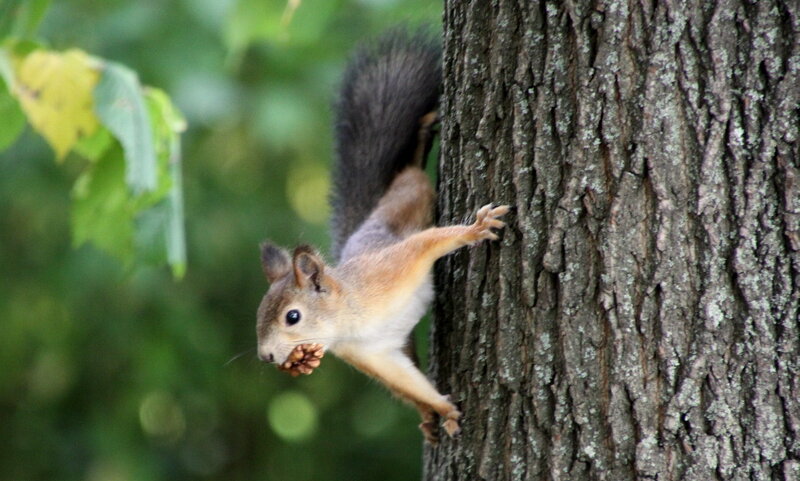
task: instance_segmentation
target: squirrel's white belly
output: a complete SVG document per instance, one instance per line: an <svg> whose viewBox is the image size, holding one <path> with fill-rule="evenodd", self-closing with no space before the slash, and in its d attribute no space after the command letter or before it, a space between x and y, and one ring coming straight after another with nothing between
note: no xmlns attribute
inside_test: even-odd
<svg viewBox="0 0 800 481"><path fill-rule="evenodd" d="M419 321L427 311L433 298L432 277L429 273L424 282L409 296L394 300L385 312L381 313L380 318L368 320L361 331L356 334L363 347L380 351L400 349L405 345L408 336Z"/></svg>

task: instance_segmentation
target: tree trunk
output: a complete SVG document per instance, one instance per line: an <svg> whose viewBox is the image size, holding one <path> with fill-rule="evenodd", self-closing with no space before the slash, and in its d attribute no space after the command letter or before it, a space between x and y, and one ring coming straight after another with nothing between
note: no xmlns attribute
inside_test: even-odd
<svg viewBox="0 0 800 481"><path fill-rule="evenodd" d="M431 349L431 374L442 392L450 392L464 414L460 437L425 449L426 480L652 479L665 480L800 480L800 86L800 5L799 1L583 2L446 1L444 16L444 93L439 207L440 225L462 220L488 201L516 206L501 241L462 251L438 263L436 274L438 289Z"/></svg>

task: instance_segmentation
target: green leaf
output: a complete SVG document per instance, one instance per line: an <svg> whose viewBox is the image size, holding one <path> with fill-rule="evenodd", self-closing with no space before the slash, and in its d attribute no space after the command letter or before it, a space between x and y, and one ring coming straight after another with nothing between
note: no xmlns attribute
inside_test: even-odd
<svg viewBox="0 0 800 481"><path fill-rule="evenodd" d="M143 97L142 89L136 74L126 67L113 63L106 63L100 80L94 91L95 108L103 124L110 130L123 146L125 159L125 179L127 184L135 194L154 190L158 187L156 152L146 104Z"/></svg>
<svg viewBox="0 0 800 481"><path fill-rule="evenodd" d="M49 6L51 0L4 0L8 3L0 8L0 34L4 37L10 35L21 38L25 38L33 36Z"/></svg>
<svg viewBox="0 0 800 481"><path fill-rule="evenodd" d="M167 199L168 217L168 222L166 234L167 252L168 261L173 271L173 275L178 278L182 278L186 269L186 244L185 240L183 199L180 144L178 140L171 150L170 170L173 185Z"/></svg>
<svg viewBox="0 0 800 481"><path fill-rule="evenodd" d="M24 57L37 50L47 50L47 45L39 41L32 39L19 39L14 38L10 39L6 39L3 45L11 57Z"/></svg>
<svg viewBox="0 0 800 481"><path fill-rule="evenodd" d="M180 133L186 129L186 121L161 89L147 88L145 93L156 142L156 149L159 161L159 175L170 180L169 189L165 201L152 208L153 213L146 212L148 218L142 220L141 230L146 229L145 225L157 226L156 232L160 235L166 250L166 258L172 268L174 276L180 278L185 274L186 260L182 185Z"/></svg>
<svg viewBox="0 0 800 481"><path fill-rule="evenodd" d="M79 177L73 189L73 199L71 215L73 242L76 247L88 241L125 262L130 264L134 255L133 231L134 213L130 195L125 183L125 163L122 150L119 145L114 145L105 156L89 166L86 172Z"/></svg>
<svg viewBox="0 0 800 481"><path fill-rule="evenodd" d="M187 124L185 119L171 101L168 95L162 90L157 88L149 87L145 89L145 96L147 100L154 126L159 132L169 136L179 134L186 130Z"/></svg>
<svg viewBox="0 0 800 481"><path fill-rule="evenodd" d="M101 158L112 144L114 140L109 131L105 128L101 127L96 130L94 134L82 138L74 145L73 150L85 158L91 161L96 161Z"/></svg>
<svg viewBox="0 0 800 481"><path fill-rule="evenodd" d="M135 242L137 257L152 264L160 264L164 262L168 262L176 278L183 278L186 268L184 231L181 212L180 222L176 222L172 196L142 212L136 217Z"/></svg>
<svg viewBox="0 0 800 481"><path fill-rule="evenodd" d="M25 123L25 117L16 100L12 97L3 80L0 78L0 151L4 150L14 142L24 129Z"/></svg>
<svg viewBox="0 0 800 481"><path fill-rule="evenodd" d="M135 226L134 243L138 259L151 264L162 264L168 261L165 240L165 234L168 223L168 217L169 213L164 200L140 213L135 220Z"/></svg>
<svg viewBox="0 0 800 481"><path fill-rule="evenodd" d="M12 30L21 2L21 0L5 0L0 3L0 38L4 38L8 36Z"/></svg>
<svg viewBox="0 0 800 481"><path fill-rule="evenodd" d="M10 48L0 48L0 76L9 90L13 90L15 84L13 67L11 60Z"/></svg>

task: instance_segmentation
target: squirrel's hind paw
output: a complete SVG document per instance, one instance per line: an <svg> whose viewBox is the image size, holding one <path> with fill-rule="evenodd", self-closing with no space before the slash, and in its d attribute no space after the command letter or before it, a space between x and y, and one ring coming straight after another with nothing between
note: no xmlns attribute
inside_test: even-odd
<svg viewBox="0 0 800 481"><path fill-rule="evenodd" d="M443 423L443 426L448 435L452 438L459 434L461 429L457 421L453 419L449 419Z"/></svg>
<svg viewBox="0 0 800 481"><path fill-rule="evenodd" d="M451 438L456 436L461 430L457 420L461 417L461 412L457 410L453 410L445 416L446 420L443 424L443 428Z"/></svg>
<svg viewBox="0 0 800 481"><path fill-rule="evenodd" d="M427 442L434 446L438 444L439 440L437 432L437 424L433 421L427 421L419 424L419 428L422 432L424 437Z"/></svg>

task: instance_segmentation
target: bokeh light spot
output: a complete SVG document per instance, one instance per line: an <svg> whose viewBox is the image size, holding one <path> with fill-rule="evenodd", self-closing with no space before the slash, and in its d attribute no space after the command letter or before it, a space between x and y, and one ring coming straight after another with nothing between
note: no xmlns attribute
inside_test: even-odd
<svg viewBox="0 0 800 481"><path fill-rule="evenodd" d="M110 460L99 460L90 466L86 476L86 481L129 481L132 477L129 471L120 463Z"/></svg>
<svg viewBox="0 0 800 481"><path fill-rule="evenodd" d="M315 433L317 426L317 411L307 397L301 393L291 391L280 394L273 399L268 408L268 418L270 425L275 433L282 438L289 441L301 441L309 438Z"/></svg>
<svg viewBox="0 0 800 481"><path fill-rule="evenodd" d="M293 210L304 220L312 224L324 224L328 218L328 202L329 180L328 173L321 165L307 165L292 170L288 175L286 191Z"/></svg>
<svg viewBox="0 0 800 481"><path fill-rule="evenodd" d="M140 422L143 429L148 435L164 439L170 441L178 440L184 433L186 425L184 413L182 408L178 402L168 393L159 391L155 391L148 394L143 400L140 405L139 412Z"/></svg>
<svg viewBox="0 0 800 481"><path fill-rule="evenodd" d="M53 351L45 351L39 355L34 364L29 377L29 386L31 394L37 399L46 400L51 400L61 397L68 389L71 385L73 380L73 368L71 363L62 355Z"/></svg>

